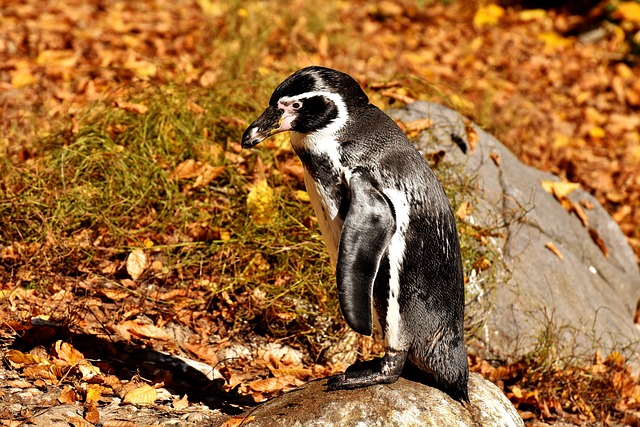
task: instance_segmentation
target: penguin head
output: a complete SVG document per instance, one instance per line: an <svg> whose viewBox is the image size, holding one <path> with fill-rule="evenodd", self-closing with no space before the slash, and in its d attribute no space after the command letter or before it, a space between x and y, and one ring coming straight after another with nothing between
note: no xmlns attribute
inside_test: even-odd
<svg viewBox="0 0 640 427"><path fill-rule="evenodd" d="M297 71L280 84L273 93L270 99L268 108L245 131L242 138L242 146L246 148L253 147L267 138L277 133L285 131L292 131L307 135L314 133L336 133L345 125L351 112L358 108L369 104L369 99L354 79L346 74L332 69L316 66L312 66Z"/></svg>

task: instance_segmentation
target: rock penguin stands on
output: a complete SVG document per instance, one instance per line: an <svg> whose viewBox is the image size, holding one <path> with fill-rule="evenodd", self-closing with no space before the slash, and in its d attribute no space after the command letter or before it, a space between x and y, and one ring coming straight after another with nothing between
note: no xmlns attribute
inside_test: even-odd
<svg viewBox="0 0 640 427"><path fill-rule="evenodd" d="M357 82L347 74L331 69L313 66L298 70L278 86L272 95L267 109L244 132L241 143L244 148L253 147L270 136L288 130L293 148L303 163L305 184L332 260L336 265L340 307L348 325L359 334L372 335L374 322L384 336L385 354L382 359L350 367L347 372L329 379L329 389L350 389L382 383L396 382L407 362L424 373L441 389L457 400L468 401L468 362L463 338L464 286L460 247L453 212L443 188L425 160L392 119L371 103Z"/></svg>

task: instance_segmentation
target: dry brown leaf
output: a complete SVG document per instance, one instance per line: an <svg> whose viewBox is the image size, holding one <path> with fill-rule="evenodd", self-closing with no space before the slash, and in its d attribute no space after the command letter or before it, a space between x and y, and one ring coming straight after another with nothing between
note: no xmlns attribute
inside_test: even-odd
<svg viewBox="0 0 640 427"><path fill-rule="evenodd" d="M139 425L134 422L125 420L108 420L108 421L103 422L102 427L139 427Z"/></svg>
<svg viewBox="0 0 640 427"><path fill-rule="evenodd" d="M64 388L58 397L58 401L63 404L75 404L78 399L78 395L76 393L74 389L73 389L69 386L65 386Z"/></svg>
<svg viewBox="0 0 640 427"><path fill-rule="evenodd" d="M249 423L255 419L255 416L234 416L229 419L219 427L238 427L245 424L245 423Z"/></svg>
<svg viewBox="0 0 640 427"><path fill-rule="evenodd" d="M96 290L97 293L113 301L118 301L124 299L130 295L128 291L120 289L103 289L105 288Z"/></svg>
<svg viewBox="0 0 640 427"><path fill-rule="evenodd" d="M35 379L39 379L51 381L55 381L63 376L63 371L61 367L53 365L29 365L23 369L23 375L28 378Z"/></svg>
<svg viewBox="0 0 640 427"><path fill-rule="evenodd" d="M71 424L75 427L94 427L94 425L83 418L75 416L72 417L68 417L67 416L66 421Z"/></svg>
<svg viewBox="0 0 640 427"><path fill-rule="evenodd" d="M299 368L293 367L291 368L275 368L270 370L274 377L291 377L295 378L299 380L306 380L312 377L313 373L312 369L308 368Z"/></svg>
<svg viewBox="0 0 640 427"><path fill-rule="evenodd" d="M7 381L7 383L10 387L15 388L29 388L33 387L33 383L23 380L18 379L16 380L11 380Z"/></svg>
<svg viewBox="0 0 640 427"><path fill-rule="evenodd" d="M85 402L89 404L93 404L97 403L101 396L104 389L104 387L98 384L89 384L87 386Z"/></svg>
<svg viewBox="0 0 640 427"><path fill-rule="evenodd" d="M89 422L93 424L95 424L99 423L100 419L100 415L95 403L96 402L94 402L87 405L84 410L84 419Z"/></svg>
<svg viewBox="0 0 640 427"><path fill-rule="evenodd" d="M136 103L124 102L120 101L116 101L116 104L117 108L124 110L128 112L140 114L144 114L148 111L148 107L142 104Z"/></svg>
<svg viewBox="0 0 640 427"><path fill-rule="evenodd" d="M477 144L478 140L478 134L476 130L474 128L471 121L471 120L466 119L468 120L465 120L465 130L467 138L467 140L469 144L469 154L473 152Z"/></svg>
<svg viewBox="0 0 640 427"><path fill-rule="evenodd" d="M135 249L128 255L126 263L126 268L127 272L133 280L137 280L144 272L147 265L147 257L144 251L140 249Z"/></svg>
<svg viewBox="0 0 640 427"><path fill-rule="evenodd" d="M249 383L249 387L254 391L262 393L270 393L278 391L290 386L299 386L305 383L294 376L290 375L286 375L284 376L276 377L272 377L264 379L254 381Z"/></svg>
<svg viewBox="0 0 640 427"><path fill-rule="evenodd" d="M457 216L462 220L464 220L471 212L471 207L469 202L465 201L465 202L461 203L456 212Z"/></svg>
<svg viewBox="0 0 640 427"><path fill-rule="evenodd" d="M210 345L194 344L187 342L182 344L183 347L194 354L195 356L211 365L216 365L218 362L217 352L217 348Z"/></svg>
<svg viewBox="0 0 640 427"><path fill-rule="evenodd" d="M583 225L583 226L588 227L588 218L584 210L581 205L577 203L573 203L572 202L570 211L575 213L581 221Z"/></svg>
<svg viewBox="0 0 640 427"><path fill-rule="evenodd" d="M404 123L405 133L414 133L416 134L430 128L434 123L428 118L422 118L424 119L419 119L407 122Z"/></svg>
<svg viewBox="0 0 640 427"><path fill-rule="evenodd" d="M84 355L73 347L71 344L58 340L54 346L55 352L58 358L63 361L70 365L74 366L85 359Z"/></svg>
<svg viewBox="0 0 640 427"><path fill-rule="evenodd" d="M563 260L564 256L562 254L553 242L549 242L544 246L552 252L561 260Z"/></svg>
<svg viewBox="0 0 640 427"><path fill-rule="evenodd" d="M144 338L148 338L161 340L165 341L170 339L170 337L165 330L154 325L146 324L140 322L134 321L125 321L120 324L120 326L126 328L127 331L134 335Z"/></svg>
<svg viewBox="0 0 640 427"><path fill-rule="evenodd" d="M186 409L189 405L189 404L186 393L182 398L176 399L173 400L172 404L174 409L178 410L182 410Z"/></svg>
<svg viewBox="0 0 640 427"><path fill-rule="evenodd" d="M490 152L489 155L490 157L493 161L495 165L499 167L501 162L501 157L500 153L492 152Z"/></svg>
<svg viewBox="0 0 640 427"><path fill-rule="evenodd" d="M594 228L589 228L589 234L594 243L597 245L607 259L609 256L609 252L607 247L604 241L599 234Z"/></svg>
<svg viewBox="0 0 640 427"><path fill-rule="evenodd" d="M153 404L157 398L157 392L154 388L147 384L143 384L138 387L128 391L123 398L123 402L126 403L143 406L148 406Z"/></svg>

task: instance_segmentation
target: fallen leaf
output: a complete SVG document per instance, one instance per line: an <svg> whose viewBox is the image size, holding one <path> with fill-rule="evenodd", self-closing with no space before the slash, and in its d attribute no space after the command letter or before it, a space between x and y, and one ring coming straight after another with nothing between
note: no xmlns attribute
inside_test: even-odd
<svg viewBox="0 0 640 427"><path fill-rule="evenodd" d="M49 361L38 356L27 353L23 353L18 350L13 349L8 351L5 355L5 357L10 363L13 368L20 368L26 365L43 364L49 364Z"/></svg>
<svg viewBox="0 0 640 427"><path fill-rule="evenodd" d="M552 252L561 260L563 260L564 256L562 254L553 242L549 242L544 246Z"/></svg>
<svg viewBox="0 0 640 427"><path fill-rule="evenodd" d="M501 162L501 155L498 153L494 152L490 152L489 155L490 157L493 161L495 165L499 167Z"/></svg>
<svg viewBox="0 0 640 427"><path fill-rule="evenodd" d="M157 392L154 388L147 384L143 384L138 387L128 391L123 398L123 402L126 403L143 406L148 406L153 404L157 398Z"/></svg>
<svg viewBox="0 0 640 427"><path fill-rule="evenodd" d="M579 188L580 188L580 184L576 183L560 181L542 181L542 185L543 189L549 193L554 195L558 201L562 201L565 198L572 192Z"/></svg>
<svg viewBox="0 0 640 427"><path fill-rule="evenodd" d="M124 102L120 101L116 101L116 104L117 108L124 110L128 112L139 114L144 114L148 111L148 107L142 104L136 103Z"/></svg>
<svg viewBox="0 0 640 427"><path fill-rule="evenodd" d="M75 391L69 386L65 386L65 387L60 394L57 399L60 403L65 404L75 404L78 399L78 397Z"/></svg>
<svg viewBox="0 0 640 427"><path fill-rule="evenodd" d="M615 7L614 16L626 21L630 21L635 23L636 25L640 25L640 3L633 1L620 1Z"/></svg>
<svg viewBox="0 0 640 427"><path fill-rule="evenodd" d="M255 416L234 416L229 419L219 427L238 427L242 425L244 425L251 422L251 421L255 420Z"/></svg>
<svg viewBox="0 0 640 427"><path fill-rule="evenodd" d="M467 119L466 121L465 119L465 129L470 150L469 149L469 153L472 153L477 144L478 140L478 134L476 130L474 128L471 121Z"/></svg>
<svg viewBox="0 0 640 427"><path fill-rule="evenodd" d="M272 220L272 213L275 194L274 190L269 185L267 181L264 179L254 185L251 189L247 197L246 202L247 208L252 217L253 221L258 224L263 225L270 223Z"/></svg>
<svg viewBox="0 0 640 427"><path fill-rule="evenodd" d="M264 379L256 380L248 384L252 390L259 392L266 393L270 393L282 390L286 387L293 385L301 385L302 382L292 376L283 376L279 377L272 377Z"/></svg>
<svg viewBox="0 0 640 427"><path fill-rule="evenodd" d="M504 9L498 5L492 4L487 4L489 5L479 7L476 12L473 18L473 22L474 26L479 27L486 26L484 25L492 26L496 25L504 14Z"/></svg>
<svg viewBox="0 0 640 427"><path fill-rule="evenodd" d="M99 423L100 419L100 415L95 403L96 402L92 402L85 407L84 412L84 419L89 422L95 425L95 424Z"/></svg>
<svg viewBox="0 0 640 427"><path fill-rule="evenodd" d="M97 403L101 396L104 389L104 387L98 384L89 384L87 386L85 402L89 404L93 404Z"/></svg>
<svg viewBox="0 0 640 427"><path fill-rule="evenodd" d="M102 427L139 427L139 425L134 422L130 421L122 420L108 420L108 421L103 422Z"/></svg>
<svg viewBox="0 0 640 427"><path fill-rule="evenodd" d="M589 234L594 243L597 245L607 259L609 256L609 252L607 247L604 241L599 234L594 228L589 228Z"/></svg>
<svg viewBox="0 0 640 427"><path fill-rule="evenodd" d="M465 202L461 203L456 212L457 216L462 220L464 220L471 212L471 207L469 202L465 201Z"/></svg>
<svg viewBox="0 0 640 427"><path fill-rule="evenodd" d="M66 421L71 424L75 427L94 427L94 425L83 418L75 416L71 416L73 417L68 417L67 416Z"/></svg>
<svg viewBox="0 0 640 427"><path fill-rule="evenodd" d="M165 341L171 339L167 332L160 328L154 325L141 323L136 321L126 321L119 324L119 326L125 328L130 334L136 335L140 337L145 338L157 339Z"/></svg>
<svg viewBox="0 0 640 427"><path fill-rule="evenodd" d="M573 203L572 202L570 211L575 213L581 221L583 225L583 226L588 227L588 218L584 210L581 205L577 203Z"/></svg>
<svg viewBox="0 0 640 427"><path fill-rule="evenodd" d="M76 349L70 344L60 340L58 340L54 346L55 353L59 359L65 362L70 365L74 366L85 359L84 355Z"/></svg>
<svg viewBox="0 0 640 427"><path fill-rule="evenodd" d="M174 409L178 410L182 410L186 409L189 405L189 404L186 393L182 398L176 399L173 400L172 404Z"/></svg>
<svg viewBox="0 0 640 427"><path fill-rule="evenodd" d="M127 258L126 264L126 268L127 272L133 280L136 280L143 274L147 264L147 257L145 253L142 249L136 249L131 252Z"/></svg>

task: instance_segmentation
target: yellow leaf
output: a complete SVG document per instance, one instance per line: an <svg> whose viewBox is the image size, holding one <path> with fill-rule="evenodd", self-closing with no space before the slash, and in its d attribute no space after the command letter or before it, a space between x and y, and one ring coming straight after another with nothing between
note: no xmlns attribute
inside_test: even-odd
<svg viewBox="0 0 640 427"><path fill-rule="evenodd" d="M66 68L72 68L76 65L78 58L76 54L70 51L66 50L44 50L39 53L36 61L39 65L50 66L54 66Z"/></svg>
<svg viewBox="0 0 640 427"><path fill-rule="evenodd" d="M310 198L307 192L303 190L297 190L295 194L297 199L300 201L305 202L309 202L310 200Z"/></svg>
<svg viewBox="0 0 640 427"><path fill-rule="evenodd" d="M544 43L548 48L554 49L568 46L572 44L571 40L561 36L554 32L544 32L537 35L538 39Z"/></svg>
<svg viewBox="0 0 640 427"><path fill-rule="evenodd" d="M497 24L505 12L503 8L494 4L490 4L485 6L481 6L476 12L473 19L474 26L479 27L486 25L492 26Z"/></svg>
<svg viewBox="0 0 640 427"><path fill-rule="evenodd" d="M143 273L147 265L147 257L144 251L140 249L136 249L131 252L127 258L126 264L126 268L127 272L133 280L137 280Z"/></svg>
<svg viewBox="0 0 640 427"><path fill-rule="evenodd" d="M153 404L157 398L157 391L152 387L147 384L144 384L139 387L131 390L126 393L123 399L124 403L146 406Z"/></svg>
<svg viewBox="0 0 640 427"><path fill-rule="evenodd" d="M543 9L528 9L519 11L518 16L521 20L526 21L541 20L547 17L547 12Z"/></svg>
<svg viewBox="0 0 640 427"><path fill-rule="evenodd" d="M592 138L597 139L601 139L606 136L606 131L602 128L598 126L594 126L589 129L589 134Z"/></svg>
<svg viewBox="0 0 640 427"><path fill-rule="evenodd" d="M86 399L85 398L86 403L97 403L100 398L102 393L104 389L104 387L98 384L89 384L87 386Z"/></svg>
<svg viewBox="0 0 640 427"><path fill-rule="evenodd" d="M15 64L16 69L11 72L11 85L16 88L19 88L31 85L37 82L37 78L32 74L30 65L25 59L24 61L20 61Z"/></svg>
<svg viewBox="0 0 640 427"><path fill-rule="evenodd" d="M560 181L542 181L542 186L544 190L553 195L560 201L568 196L572 192L580 187L579 183L566 182Z"/></svg>
<svg viewBox="0 0 640 427"><path fill-rule="evenodd" d="M263 179L253 186L248 195L246 202L249 213L252 215L252 219L258 224L263 225L270 223L272 219L272 212L275 193L273 189L269 185L266 180Z"/></svg>
<svg viewBox="0 0 640 427"><path fill-rule="evenodd" d="M25 365L44 364L50 364L47 360L35 355L19 352L21 351L13 349L8 351L5 355L6 358L10 363L13 368L19 368Z"/></svg>
<svg viewBox="0 0 640 427"><path fill-rule="evenodd" d="M640 3L633 1L624 1L619 3L616 7L615 13L624 20L633 22L640 25Z"/></svg>

